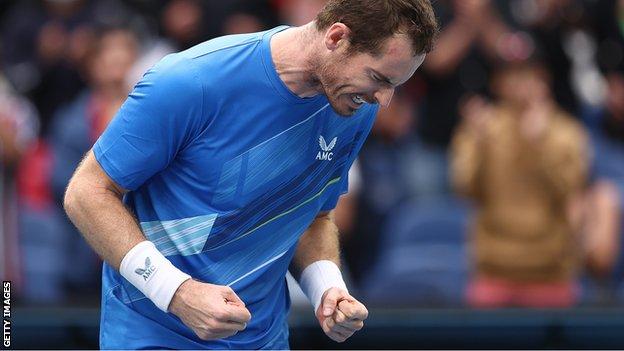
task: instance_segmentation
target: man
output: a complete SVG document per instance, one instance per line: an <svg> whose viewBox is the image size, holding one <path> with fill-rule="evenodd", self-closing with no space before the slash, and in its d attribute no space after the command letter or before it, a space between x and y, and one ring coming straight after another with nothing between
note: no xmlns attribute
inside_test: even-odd
<svg viewBox="0 0 624 351"><path fill-rule="evenodd" d="M577 301L576 287L580 262L577 241L577 229L570 210L585 186L587 171L587 140L584 129L556 104L550 86L550 77L542 63L533 58L525 61L512 61L495 69L491 85L496 100L492 105L479 97L469 98L463 108L464 120L453 140L452 158L451 162L454 185L459 192L474 201L477 210L473 226L472 245L474 261L474 269L467 291L467 301L470 306L480 308L511 307L546 308L572 307Z"/></svg>
<svg viewBox="0 0 624 351"><path fill-rule="evenodd" d="M277 349L288 348L286 271L289 267L314 305L322 330L332 339L341 343L362 327L368 313L365 307L347 292L338 267L338 238L331 211L347 186L347 172L370 129L379 104L388 105L395 87L410 78L431 49L437 26L429 0L331 0L314 21L298 28L279 27L266 32L217 38L183 52L168 56L146 74L73 176L66 194L65 205L68 215L104 260L100 347L105 348L258 348Z"/></svg>

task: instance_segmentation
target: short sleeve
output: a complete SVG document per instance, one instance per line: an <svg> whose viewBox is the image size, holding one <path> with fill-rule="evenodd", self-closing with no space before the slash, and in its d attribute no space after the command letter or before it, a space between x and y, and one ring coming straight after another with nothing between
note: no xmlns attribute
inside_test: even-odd
<svg viewBox="0 0 624 351"><path fill-rule="evenodd" d="M353 150L342 173L340 183L334 192L321 208L321 212L331 211L335 208L341 195L346 194L349 190L349 172L363 145L373 126L378 109L377 105L371 105L370 109L366 113L360 126L357 137L358 139L354 149Z"/></svg>
<svg viewBox="0 0 624 351"><path fill-rule="evenodd" d="M321 209L321 212L332 211L336 206L340 196L348 192L348 172L341 177L340 183L338 187L338 191L335 191L332 195L324 204Z"/></svg>
<svg viewBox="0 0 624 351"><path fill-rule="evenodd" d="M138 83L107 128L94 145L93 151L97 160L106 173L120 186L128 190L135 190L151 177L166 168L187 143L193 140L205 124L203 87L192 63L188 59L180 60L171 54L144 75L143 79Z"/></svg>

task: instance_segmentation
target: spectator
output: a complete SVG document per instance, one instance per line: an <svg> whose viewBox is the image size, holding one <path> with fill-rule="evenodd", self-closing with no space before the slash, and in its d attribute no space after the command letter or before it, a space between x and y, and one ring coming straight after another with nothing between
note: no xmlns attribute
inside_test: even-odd
<svg viewBox="0 0 624 351"><path fill-rule="evenodd" d="M584 236L586 243L586 258L591 279L588 283L586 297L589 302L604 303L614 302L616 289L621 289L622 281L621 276L624 271L624 255L621 236L623 232L622 218L624 199L624 74L617 70L611 70L605 75L608 87L605 108L601 111L591 134L594 154L593 176L595 180L587 196L585 208L585 217Z"/></svg>
<svg viewBox="0 0 624 351"><path fill-rule="evenodd" d="M94 39L92 29L95 25L119 21L129 16L124 7L117 1L112 0L102 1L73 0L61 1L47 0L43 1L19 1L6 15L2 22L2 37L5 47L3 54L6 75L19 92L31 98L40 113L40 135L46 135L53 115L59 107L71 101L84 87L83 70L88 46Z"/></svg>
<svg viewBox="0 0 624 351"><path fill-rule="evenodd" d="M572 202L583 190L587 172L587 145L584 130L556 105L550 91L547 75L542 66L533 62L511 64L499 70L493 81L493 90L499 99L492 106L475 96L463 106L464 121L453 141L452 167L454 184L458 191L474 200L477 208L477 216L474 223L472 242L475 270L467 294L468 304L477 307L497 307L510 306L533 307L567 307L576 304L576 282L579 257L575 230L569 212Z"/></svg>
<svg viewBox="0 0 624 351"><path fill-rule="evenodd" d="M605 0L601 1L596 1L593 8L593 18L594 20L593 27L597 41L597 60L601 68L606 72L621 71L624 67L624 30L621 23L624 19L624 0Z"/></svg>
<svg viewBox="0 0 624 351"><path fill-rule="evenodd" d="M89 59L89 89L82 92L74 102L59 111L55 119L50 138L53 153L52 188L56 203L61 206L65 189L74 170L83 156L91 147L108 124L130 92L125 80L137 56L137 42L133 33L126 29L114 28L105 30L99 35ZM67 274L70 290L75 293L85 289L92 292L97 292L100 277L98 259L69 221L64 220L64 232L70 235L65 256L76 262L82 262L78 265L71 265Z"/></svg>
<svg viewBox="0 0 624 351"><path fill-rule="evenodd" d="M199 43L207 38L206 30L203 25L207 20L206 12L198 0L173 0L163 5L157 21L160 25L160 36L148 37L142 45L143 46L139 56L127 76L127 84L131 88L140 80L144 73L166 55L174 52L186 49Z"/></svg>
<svg viewBox="0 0 624 351"><path fill-rule="evenodd" d="M552 77L552 92L557 103L566 111L573 114L579 111L580 103L587 104L599 104L601 99L601 79L592 56L596 46L587 31L588 13L583 2L578 0L544 0L540 1L524 0L510 1L510 7L512 18L530 33L540 51Z"/></svg>
<svg viewBox="0 0 624 351"><path fill-rule="evenodd" d="M222 34L237 34L261 31L274 27L276 25L276 18L275 9L269 5L269 0L238 0L233 2L229 9L229 14L224 20L222 30ZM301 25L307 22L297 24L287 21L286 23L293 25ZM297 3L297 1L289 1L289 3ZM310 15L314 17L316 13ZM302 7L299 3L298 7ZM312 17L310 21L314 18Z"/></svg>
<svg viewBox="0 0 624 351"><path fill-rule="evenodd" d="M441 17L443 28L434 51L429 54L424 66L425 77L427 81L427 92L424 103L425 112L418 128L419 134L424 142L433 146L446 148L459 118L457 107L460 99L466 92L479 93L487 93L488 76L492 66L502 58L523 55L527 45L520 35L513 36L510 29L501 19L492 1L486 0L444 0L436 2L436 14Z"/></svg>
<svg viewBox="0 0 624 351"><path fill-rule="evenodd" d="M279 0L274 2L278 5L278 12L281 20L285 23L296 26L305 24L313 20L318 12L320 11L327 1L325 0Z"/></svg>
<svg viewBox="0 0 624 351"><path fill-rule="evenodd" d="M13 280L18 290L21 286L22 278L21 261L17 227L18 223L16 183L16 172L19 161L25 152L31 145L35 139L37 131L37 115L33 106L25 99L14 93L0 71L0 258L0 274L4 280Z"/></svg>

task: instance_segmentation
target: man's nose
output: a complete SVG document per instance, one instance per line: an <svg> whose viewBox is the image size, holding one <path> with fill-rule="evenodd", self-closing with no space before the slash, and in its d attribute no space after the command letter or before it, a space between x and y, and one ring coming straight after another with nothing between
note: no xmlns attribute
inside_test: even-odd
<svg viewBox="0 0 624 351"><path fill-rule="evenodd" d="M374 97L379 104L384 107L388 107L391 101L394 94L394 88L383 88L379 90L374 94Z"/></svg>

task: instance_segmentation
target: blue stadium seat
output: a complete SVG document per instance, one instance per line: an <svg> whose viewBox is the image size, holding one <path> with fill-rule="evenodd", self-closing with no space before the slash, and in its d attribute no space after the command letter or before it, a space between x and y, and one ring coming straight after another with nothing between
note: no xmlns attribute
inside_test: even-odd
<svg viewBox="0 0 624 351"><path fill-rule="evenodd" d="M362 287L364 299L370 304L385 306L460 306L463 302L468 270L466 235L467 229L468 209L466 205L454 199L422 201L403 204L389 217L383 229L378 263L368 275Z"/></svg>

